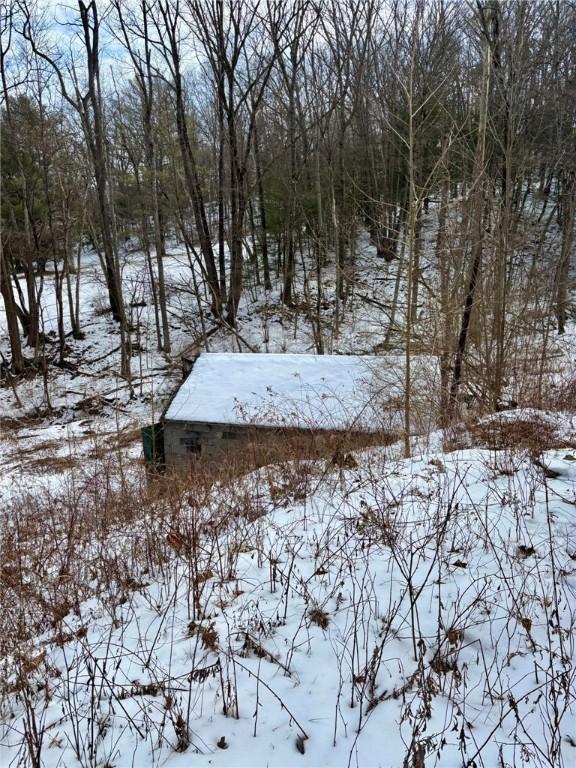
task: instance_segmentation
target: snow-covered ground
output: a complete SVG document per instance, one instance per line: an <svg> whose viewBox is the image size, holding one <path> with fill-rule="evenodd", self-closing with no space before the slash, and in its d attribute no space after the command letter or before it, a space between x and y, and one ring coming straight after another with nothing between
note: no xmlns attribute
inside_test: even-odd
<svg viewBox="0 0 576 768"><path fill-rule="evenodd" d="M132 390L120 376L120 351L117 325L106 310L107 294L101 270L94 253L83 254L80 287L80 317L84 340L67 339L67 369L50 366L46 388L40 375L17 382L16 389L21 406L9 386L0 387L0 439L2 446L0 493L9 493L15 486L36 481L40 467L38 460L48 459L44 474L55 466L54 459L67 460L71 453L88 460L104 439L113 444L116 436L132 434L135 452L139 427L155 421L182 377L179 355L203 339L203 327L196 300L189 261L182 246L172 242L164 266L166 276L173 354L168 356L157 351L149 276L145 258L141 252L125 252L123 271L123 286L133 331ZM326 352L371 354L384 339L387 327L381 307L364 300L392 296L394 277L387 274L365 236L361 237L359 258L362 267L345 312L341 312L338 334L333 328L334 305L330 297L334 287L333 265L326 268L325 285L324 331ZM213 352L255 351L266 352L315 352L314 331L305 310L286 310L279 301L279 287L268 293L247 287L239 311L239 336L223 328L199 346ZM41 303L43 327L47 338L47 357L57 357L57 322L53 278L49 273L44 280ZM0 302L0 350L9 358L5 316ZM207 297L202 298L205 329L213 329ZM67 299L64 294L65 317L69 317Z"/></svg>
<svg viewBox="0 0 576 768"><path fill-rule="evenodd" d="M98 259L92 251L83 254L80 287L80 317L85 340L67 339L67 369L50 365L45 387L41 375L17 382L16 390L21 406L10 386L0 387L0 442L2 446L0 496L11 492L14 487L35 482L41 471L43 478L52 471L57 475L72 455L83 462L98 454L102 444L122 445L138 456L139 427L156 421L171 394L183 379L179 354L194 346L214 352L241 351L315 353L318 338L304 303L290 310L280 304L280 279L269 294L254 285L254 276L249 272L239 310L237 335L223 327L203 341L203 330L213 330L207 296L202 298L204 328L199 311L189 259L182 245L172 241L164 264L173 353L168 356L157 351L148 267L143 252L131 249L123 253L123 288L133 331L132 388L120 376L120 351L117 325L106 310L107 294ZM357 265L346 303L336 310L334 298L335 277L333 260L325 266L323 279L322 332L325 353L367 355L380 354L390 325L397 270L378 259L366 233L359 233ZM573 322L559 345L553 335L548 339L550 372L562 383L562 376L573 376L576 357L576 331ZM56 316L53 276L47 273L42 292L42 317L48 358L57 359ZM421 272L427 288L422 287L421 296L425 296L433 281L436 219L432 212L424 221ZM432 330L436 323L427 300L422 300L414 341L414 353L434 353ZM526 358L510 383L510 397L521 400L517 382L526 382L526 369L536 374L539 367L527 358L538 359L538 350L532 352L533 340L526 338L519 348ZM389 341L391 355L402 353L402 309L397 311ZM429 404L415 409L415 430L426 431L433 427L434 410ZM8 358L8 342L3 307L0 302L0 351ZM303 299L302 273L298 273L297 290ZM403 279L398 286L400 297L406 291ZM202 291L201 273L197 268L196 281ZM64 311L68 317L67 298L64 294ZM473 368L482 362L472 360Z"/></svg>
<svg viewBox="0 0 576 768"><path fill-rule="evenodd" d="M238 478L149 484L141 463L140 426L155 421L182 375L178 354L196 343L203 331L186 252L173 243L165 263L174 354L157 352L146 264L141 252L125 253L124 286L134 328L131 389L119 375L118 329L105 310L106 293L96 258L84 255L81 288L82 342L69 338L68 369L50 366L45 386L41 376L18 381L15 389L0 387L0 499L2 518L0 589L0 764L56 766L361 766L569 766L576 758L575 698L576 624L576 420L559 399L549 412L524 409L487 417L442 433L434 430L435 409L417 401L414 422L425 435L414 439L414 460L402 460L399 445L311 462L287 462ZM368 355L380 352L388 327L395 280L362 234L356 276L335 326L334 273L326 267L322 333L326 352ZM288 310L280 305L278 288L269 294L248 285L240 306L238 335L222 329L208 337L208 351L314 352L317 339L305 307ZM573 324L559 344L552 337L549 378L560 390L574 373L576 334ZM53 285L48 274L42 293L45 333L56 330ZM0 349L7 354L5 320L0 310ZM422 309L415 335L433 323ZM434 222L424 226L424 241L433 242ZM425 247L422 274L428 279Z"/></svg>
<svg viewBox="0 0 576 768"><path fill-rule="evenodd" d="M359 453L356 467L337 469L318 463L283 469L280 475L265 469L214 491L203 508L184 495L178 510L169 514L151 505L142 517L109 533L107 559L126 558L125 581L77 605L59 623L20 648L23 658L4 660L2 674L14 692L3 701L3 764L14 766L26 751L26 707L16 670L27 662L38 727L43 732L42 765L177 766L400 766L408 754L408 765L572 765L576 752L575 716L576 458L567 448L547 451L536 464L527 452L474 450L424 454L412 461L393 459L393 450ZM162 558L147 567L133 555L133 536L157 542ZM89 569L98 554L99 546L87 543L83 557ZM248 497L258 505L233 509L233 501Z"/></svg>

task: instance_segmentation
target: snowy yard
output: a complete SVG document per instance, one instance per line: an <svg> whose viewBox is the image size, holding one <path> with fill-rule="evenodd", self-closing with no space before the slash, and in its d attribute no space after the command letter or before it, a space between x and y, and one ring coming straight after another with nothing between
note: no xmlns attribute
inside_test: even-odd
<svg viewBox="0 0 576 768"><path fill-rule="evenodd" d="M139 346L133 357L133 392L117 374L119 355L113 321L98 309L102 287L96 265L87 260L82 278L82 315L86 339L70 342L69 369L50 368L46 385L40 377L18 382L19 408L9 386L0 391L5 427L2 434L3 565L1 587L6 604L3 620L0 754L5 765L27 765L39 751L44 766L265 766L400 766L406 757L415 766L569 765L576 757L575 703L576 619L576 424L571 414L516 410L475 424L475 431L431 432L431 410L422 399L423 438L414 438L415 459L402 461L399 444L330 460L285 462L247 475L194 483L148 484L141 462L139 427L156 419L168 394L182 379L178 360L156 352L148 306L134 307ZM313 340L304 316L283 315L276 298L259 295L243 306L240 336L222 330L209 338L210 350L232 352L250 345L263 351L313 351ZM353 295L337 339L338 350L371 353L381 338L380 309ZM145 269L136 253L126 268L126 289L140 304L147 296ZM189 268L173 254L167 262L175 317ZM358 289L381 297L392 285L371 283L381 268L366 255ZM175 346L181 351L197 339L199 318L191 309L187 326L173 324ZM558 385L569 375L574 334L568 333L556 359ZM44 324L48 334L54 321L49 276L44 287ZM534 433L524 444L508 429L531 423ZM252 392L257 377L241 384Z"/></svg>
<svg viewBox="0 0 576 768"><path fill-rule="evenodd" d="M3 661L3 677L12 693L4 698L3 753L7 766L24 754L32 710L36 732L43 732L43 765L144 765L399 766L405 754L419 755L432 765L570 765L576 753L575 715L576 457L567 449L549 450L537 463L521 450L430 452L413 461L395 460L394 448L357 454L357 466L338 470L323 462L265 469L213 489L203 501L193 490L172 495L168 503L152 500L140 518L105 526L105 533L80 498L76 513L95 526L95 536L72 542L65 528L53 534L62 551L45 553L46 592L59 589L54 572L65 550L74 551L74 582L82 585L75 606ZM24 667L35 682L25 695L19 681ZM38 560L23 544L20 553L24 566ZM18 525L26 524L28 511L16 506ZM95 595L83 601L81 592L92 589Z"/></svg>
<svg viewBox="0 0 576 768"><path fill-rule="evenodd" d="M576 3L359 0L197 0L38 2L20 0L0 4L0 768L568 768L576 765L576 103Z"/></svg>
<svg viewBox="0 0 576 768"><path fill-rule="evenodd" d="M174 242L168 250L165 266L174 353L171 357L157 351L149 278L143 253L134 250L124 254L123 280L126 303L130 306L133 342L131 386L119 376L120 354L117 325L106 310L106 296L102 273L94 252L83 254L80 284L80 316L84 340L68 339L67 368L49 365L46 384L39 375L18 381L16 391L19 402L10 386L0 388L2 467L0 496L37 480L41 467L43 481L55 466L57 483L61 467L74 454L73 463L98 455L103 446L113 447L132 439L131 458L140 455L139 427L157 420L167 400L183 379L178 354L193 346L215 352L257 351L262 352L315 352L313 332L305 313L290 311L281 305L278 289L266 294L261 287L246 293L240 307L238 335L222 328L205 340L193 289L190 265L181 246ZM373 354L385 336L382 302L386 296L391 300L395 278L382 273L382 265L365 235L360 239L358 281L336 335L333 328L334 305L328 302L324 311L327 352ZM56 358L56 306L52 273L45 275L41 304L47 356ZM0 302L0 352L9 353L3 306ZM206 330L211 330L207 296L202 298ZM327 270L326 289L334 287L334 269ZM373 301L378 297L378 306L364 300L365 295ZM66 294L63 308L68 312Z"/></svg>

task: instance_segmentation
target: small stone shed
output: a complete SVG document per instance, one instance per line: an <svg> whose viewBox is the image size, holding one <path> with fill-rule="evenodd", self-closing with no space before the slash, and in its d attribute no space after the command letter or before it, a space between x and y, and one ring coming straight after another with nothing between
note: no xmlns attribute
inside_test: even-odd
<svg viewBox="0 0 576 768"><path fill-rule="evenodd" d="M158 431L152 437L163 443L163 461L168 471L185 469L197 457L213 457L224 452L241 449L249 441L282 433L325 432L389 433L398 428L398 402L403 389L403 363L401 357L294 354L220 353L201 353L165 411ZM394 402L393 414L385 405Z"/></svg>

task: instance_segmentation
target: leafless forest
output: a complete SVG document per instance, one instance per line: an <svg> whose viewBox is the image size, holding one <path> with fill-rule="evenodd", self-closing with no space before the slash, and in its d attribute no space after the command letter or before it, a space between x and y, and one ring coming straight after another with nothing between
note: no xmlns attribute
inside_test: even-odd
<svg viewBox="0 0 576 768"><path fill-rule="evenodd" d="M219 0L6 0L0 3L1 183L0 310L0 763L7 766L108 768L203 765L389 768L569 766L576 760L576 263L576 1L570 0ZM158 419L190 351L371 355L398 374L391 405L395 427L384 444L361 445L350 433L321 458L279 438L269 455L227 456L218 467L195 464L189 477L150 476L141 459L140 428Z"/></svg>
<svg viewBox="0 0 576 768"><path fill-rule="evenodd" d="M384 308L385 344L410 348L416 338L441 357L446 403L457 399L463 380L475 379L480 397L494 406L517 364L518 340L528 333L545 347L548 334L564 332L569 306L569 275L574 226L576 9L572 2L445 3L443 2L148 2L84 3L59 10L37 3L6 3L2 11L2 291L10 340L9 372L19 376L28 366L65 365L68 334L78 339L83 333L78 311L79 249L89 243L98 253L122 350L121 374L129 380L134 337L122 285L121 252L126 242L136 240L147 255L158 350L172 351L163 261L169 237L185 244L195 285L181 311L200 314L204 326L238 327L238 308L248 288L279 289L283 303L304 313L315 330L317 352L325 350L325 324L339 327L356 280L358 231L367 231L380 259L407 286ZM43 335L40 299L45 269L55 271L58 340L48 345ZM422 225L435 212L435 237L423 259ZM336 289L327 296L323 275L330 263L335 271ZM538 367L537 352L526 364Z"/></svg>

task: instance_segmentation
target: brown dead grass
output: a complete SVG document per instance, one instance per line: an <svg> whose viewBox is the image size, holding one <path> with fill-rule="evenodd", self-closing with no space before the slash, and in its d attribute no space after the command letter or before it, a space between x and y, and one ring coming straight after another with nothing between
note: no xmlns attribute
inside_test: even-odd
<svg viewBox="0 0 576 768"><path fill-rule="evenodd" d="M562 383L555 393L551 400L551 407L554 409L576 412L576 375Z"/></svg>
<svg viewBox="0 0 576 768"><path fill-rule="evenodd" d="M527 451L531 454L536 456L548 450L571 448L574 444L564 436L559 433L555 425L542 418L536 416L529 418L499 418L497 414L493 418L472 420L467 423L462 423L455 425L445 433L444 449L448 451L459 450L474 447L492 450L510 450Z"/></svg>
<svg viewBox="0 0 576 768"><path fill-rule="evenodd" d="M141 441L141 432L139 426L138 428L124 429L106 436L105 442L113 449L127 448Z"/></svg>
<svg viewBox="0 0 576 768"><path fill-rule="evenodd" d="M65 472L78 479L78 494L46 488L14 496L3 510L0 522L0 604L8 607L0 617L0 658L5 658L40 632L48 630L67 636L72 631L65 616L78 610L81 602L104 592L120 603L152 574L160 572L175 557L197 562L199 535L216 536L219 530L237 518L255 519L265 513L270 505L279 506L302 501L326 472L354 465L349 451L380 442L391 442L391 436L331 435L322 436L275 433L267 443L244 446L238 453L194 464L187 475L155 477L153 481L133 470L126 483L118 446L127 447L140 438L136 429L102 436L102 458L86 462L84 457L56 455L56 441L28 450L22 462L25 469L38 475ZM228 578L229 574L210 569L199 569L194 583L194 603L213 578ZM256 494L245 472L272 463L274 468L257 476L262 489ZM201 639L208 647L215 642L207 633ZM214 485L220 486L215 503ZM310 461L324 455L327 461Z"/></svg>
<svg viewBox="0 0 576 768"><path fill-rule="evenodd" d="M15 433L20 430L34 427L43 423L45 417L31 414L18 417L4 416L0 417L0 437L4 437L8 433Z"/></svg>
<svg viewBox="0 0 576 768"><path fill-rule="evenodd" d="M520 419L516 420L496 420L486 423L478 423L470 428L473 443L478 446L494 450L514 448L533 451L537 453L552 449L565 448L568 444L565 439L559 436L554 426L540 419Z"/></svg>
<svg viewBox="0 0 576 768"><path fill-rule="evenodd" d="M38 458L24 464L24 470L29 473L34 474L44 473L55 474L60 474L80 466L80 461L72 456L47 456Z"/></svg>

